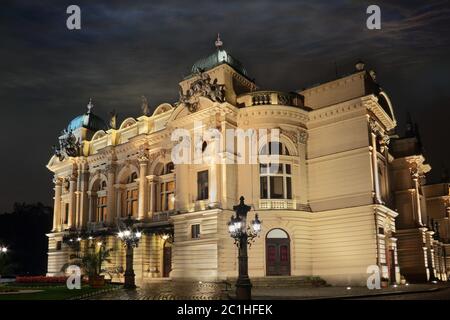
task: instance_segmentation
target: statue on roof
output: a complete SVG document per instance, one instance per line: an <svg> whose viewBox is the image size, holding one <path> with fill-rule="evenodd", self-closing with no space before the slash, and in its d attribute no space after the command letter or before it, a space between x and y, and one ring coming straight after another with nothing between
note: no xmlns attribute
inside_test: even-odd
<svg viewBox="0 0 450 320"><path fill-rule="evenodd" d="M115 110L115 109L111 112L110 113L110 124L109 122L110 128L115 129L117 129L117 116L118 116Z"/></svg>
<svg viewBox="0 0 450 320"><path fill-rule="evenodd" d="M88 109L87 113L90 114L92 109L94 106L92 102L92 98L90 98L88 103L87 108Z"/></svg>
<svg viewBox="0 0 450 320"><path fill-rule="evenodd" d="M143 95L141 98L141 110L144 116L150 116L150 110L146 96Z"/></svg>

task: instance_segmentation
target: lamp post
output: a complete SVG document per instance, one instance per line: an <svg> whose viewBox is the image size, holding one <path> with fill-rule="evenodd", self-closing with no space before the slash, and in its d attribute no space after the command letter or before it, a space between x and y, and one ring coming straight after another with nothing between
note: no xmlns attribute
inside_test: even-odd
<svg viewBox="0 0 450 320"><path fill-rule="evenodd" d="M135 275L133 267L133 253L134 248L138 246L139 241L142 235L142 233L133 229L133 225L135 221L129 214L128 218L123 221L125 226L124 230L119 228L118 237L122 240L124 245L126 249L126 268L124 276L125 277L124 288L127 289L136 289L135 280Z"/></svg>
<svg viewBox="0 0 450 320"><path fill-rule="evenodd" d="M5 246L0 246L0 254L6 254L8 250L9 249Z"/></svg>
<svg viewBox="0 0 450 320"><path fill-rule="evenodd" d="M244 197L241 195L239 204L233 207L233 209L236 213L236 215L231 217L231 219L228 224L228 230L231 237L235 239L235 243L238 247L238 268L239 272L237 281L236 282L236 298L239 300L251 300L251 291L252 285L248 273L248 245L250 245L259 234L261 230L261 222L258 218L258 214L255 214L255 219L251 222L251 226L247 226L246 220L248 212L252 208L244 203Z"/></svg>

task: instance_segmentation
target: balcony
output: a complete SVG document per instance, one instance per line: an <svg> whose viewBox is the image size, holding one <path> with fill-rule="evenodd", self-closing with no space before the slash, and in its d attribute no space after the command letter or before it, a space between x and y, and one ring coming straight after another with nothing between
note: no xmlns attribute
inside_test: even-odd
<svg viewBox="0 0 450 320"><path fill-rule="evenodd" d="M294 210L297 209L296 201L295 200L287 199L260 199L259 202L259 209L275 209L273 210L282 209Z"/></svg>
<svg viewBox="0 0 450 320"><path fill-rule="evenodd" d="M104 222L100 221L101 222L88 222L87 226L87 230L90 232L94 232L98 231L103 230L108 227L106 225Z"/></svg>
<svg viewBox="0 0 450 320"><path fill-rule="evenodd" d="M152 218L152 222L159 222L168 221L171 216L175 214L175 211L165 211L161 212L157 212L153 213Z"/></svg>
<svg viewBox="0 0 450 320"><path fill-rule="evenodd" d="M296 93L288 93L276 91L256 91L240 95L237 99L238 104L248 107L262 105L277 105L292 106L297 107L304 108L303 100L303 96Z"/></svg>

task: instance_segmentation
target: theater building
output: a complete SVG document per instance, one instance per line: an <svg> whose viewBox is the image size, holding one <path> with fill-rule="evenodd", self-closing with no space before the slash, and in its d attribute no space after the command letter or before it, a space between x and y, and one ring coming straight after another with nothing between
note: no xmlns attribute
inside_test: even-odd
<svg viewBox="0 0 450 320"><path fill-rule="evenodd" d="M396 122L393 105L372 71L367 70L362 62L357 63L352 74L302 90L290 93L260 89L240 62L223 49L219 40L216 50L209 56L194 63L189 76L180 81L180 101L158 105L150 115L145 105L142 117L124 119L119 126L109 125L96 114L91 101L87 111L70 122L59 138L59 145L47 166L54 175L54 213L53 230L49 234L48 275L60 274L62 265L67 262L76 242L83 246L100 239L105 247L113 249L111 262L105 265L110 277L122 279L125 266L124 248L116 235L118 223L131 214L144 235L134 253L134 268L138 282L159 278L209 280L220 280L237 276L237 249L229 235L227 224L241 195L251 207L250 218L257 212L262 223L262 231L249 250L249 272L251 277L284 276L318 276L332 284L366 284L368 266L378 265L383 277L399 283L402 275L426 281L434 274L443 278L444 260L438 262L436 250L445 246L434 238L435 232L427 226L426 210L436 212L431 215L440 225L440 235L448 240L448 212L448 184L423 190L422 176L430 169L420 152L412 152L395 134ZM240 154L222 144L213 153L229 162L225 163L174 164L172 150L180 141L173 139L173 131L182 129L194 135L195 123L200 123L203 129L214 128L225 135L226 129L277 129L279 133L279 166L273 171L262 163L234 163ZM206 150L216 137L199 141ZM259 149L260 153L271 153L270 142ZM252 147L249 139L245 149ZM425 200L424 191L431 196Z"/></svg>

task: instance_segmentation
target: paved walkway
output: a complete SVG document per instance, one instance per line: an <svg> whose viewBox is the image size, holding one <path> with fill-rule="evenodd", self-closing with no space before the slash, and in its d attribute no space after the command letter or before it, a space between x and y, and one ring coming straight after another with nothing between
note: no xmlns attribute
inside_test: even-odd
<svg viewBox="0 0 450 320"><path fill-rule="evenodd" d="M300 300L323 299L343 299L359 297L369 297L383 296L395 294L423 293L436 291L444 287L449 287L445 284L411 284L407 286L405 285L391 286L388 288L370 290L366 287L327 287L305 288L255 288L252 293L253 299L270 300L275 300L279 299L286 300Z"/></svg>
<svg viewBox="0 0 450 320"><path fill-rule="evenodd" d="M326 287L278 288L254 288L252 292L254 300L276 300L280 299L287 300L335 299L364 298L381 298L381 296L389 296L397 294L423 294L426 300L426 293L431 293L443 289L450 288L450 285L443 283L438 284L412 284L408 286L402 285L376 290L370 290L365 287ZM226 290L225 285L221 283L204 282L183 282L166 281L162 282L154 282L146 284L136 290L117 290L88 298L92 300L223 300L233 298L234 294L233 290Z"/></svg>

